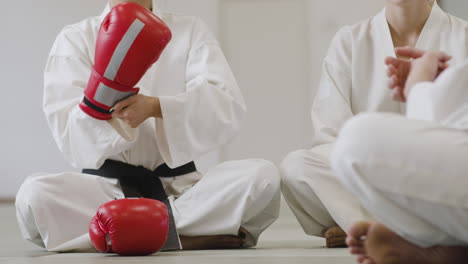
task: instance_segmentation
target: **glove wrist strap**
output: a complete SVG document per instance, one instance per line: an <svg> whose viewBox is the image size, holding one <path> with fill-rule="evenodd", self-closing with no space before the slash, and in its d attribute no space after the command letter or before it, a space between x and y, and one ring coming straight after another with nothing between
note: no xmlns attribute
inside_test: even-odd
<svg viewBox="0 0 468 264"><path fill-rule="evenodd" d="M134 88L119 84L106 78L100 74L93 68L91 75L89 80L88 87L85 92L85 98L84 103L91 108L101 113L109 114L111 109L116 103L129 97L139 92L139 88Z"/></svg>

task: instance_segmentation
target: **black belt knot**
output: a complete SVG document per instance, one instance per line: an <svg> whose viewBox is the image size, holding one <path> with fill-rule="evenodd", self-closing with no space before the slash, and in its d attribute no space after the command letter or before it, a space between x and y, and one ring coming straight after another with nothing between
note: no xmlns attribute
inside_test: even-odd
<svg viewBox="0 0 468 264"><path fill-rule="evenodd" d="M177 177L197 171L195 164L191 162L180 167L172 169L167 166L167 164L163 164L153 171L150 170L142 166L137 166L113 160L106 160L104 164L98 170L88 169L84 169L83 173L95 175L107 178L119 179L120 184L123 192L126 197L142 197L164 201L167 197L159 177Z"/></svg>

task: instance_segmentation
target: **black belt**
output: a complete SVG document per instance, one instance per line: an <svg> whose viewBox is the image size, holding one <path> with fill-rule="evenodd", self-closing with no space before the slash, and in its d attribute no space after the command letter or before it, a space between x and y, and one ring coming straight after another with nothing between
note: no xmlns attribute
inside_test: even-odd
<svg viewBox="0 0 468 264"><path fill-rule="evenodd" d="M153 171L149 170L141 166L137 166L113 160L107 160L101 168L97 170L89 169L84 169L83 173L95 175L108 178L118 179L125 197L129 198L134 197L141 197L158 200L164 203L168 210L170 220L169 227L169 232L168 239L162 250L178 250L182 248L181 246L172 211L168 198L161 181L159 177L175 177L195 172L197 171L195 164L192 162L174 169L169 168L165 163Z"/></svg>

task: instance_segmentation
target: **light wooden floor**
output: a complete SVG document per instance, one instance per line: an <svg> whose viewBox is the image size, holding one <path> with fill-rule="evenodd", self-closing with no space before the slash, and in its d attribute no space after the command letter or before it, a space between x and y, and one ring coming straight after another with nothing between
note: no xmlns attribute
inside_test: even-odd
<svg viewBox="0 0 468 264"><path fill-rule="evenodd" d="M281 217L272 227L263 234L257 249L237 250L197 251L162 253L147 257L120 257L112 255L79 253L69 254L60 254L48 253L33 245L22 240L17 226L14 207L12 204L0 204L0 264L40 264L44 263L61 264L69 263L86 264L105 264L109 263L116 264L142 264L146 263L169 264L191 264L195 263L212 264L218 263L227 264L248 264L252 263L279 264L301 263L314 264L348 264L355 263L354 258L348 254L346 249L324 249L324 239L305 236L294 217L287 207L283 206Z"/></svg>

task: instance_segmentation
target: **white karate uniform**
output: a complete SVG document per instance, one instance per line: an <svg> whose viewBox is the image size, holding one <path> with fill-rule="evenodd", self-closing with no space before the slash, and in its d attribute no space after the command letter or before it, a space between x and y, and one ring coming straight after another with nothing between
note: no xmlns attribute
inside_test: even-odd
<svg viewBox="0 0 468 264"><path fill-rule="evenodd" d="M382 112L405 113L406 105L391 100L391 92L388 88L388 79L384 62L386 56L395 56L394 48L384 9L378 15L356 25L343 27L336 35L323 64L323 73L319 89L312 108L313 136L313 148L306 150L301 150L290 153L281 164L280 171L282 175L282 191L289 205L307 234L321 236L324 230L336 224L345 229L358 220L371 219L354 196L343 187L331 170L330 165L330 153L343 124L352 117L362 112ZM451 65L460 64L468 55L468 23L443 12L438 5L434 4L432 11L415 47L426 50L443 50L454 56Z"/></svg>
<svg viewBox="0 0 468 264"><path fill-rule="evenodd" d="M244 99L218 43L200 19L163 12L156 7L157 14L166 22L173 34L172 40L156 64L151 67L137 86L141 88L141 94L160 98L163 119L149 119L134 130L120 120L102 121L92 118L79 109L94 60L96 39L101 22L110 9L107 7L103 14L66 27L59 35L50 53L45 72L44 111L54 138L65 157L75 168L99 169L107 158L147 168L153 170L164 163L171 167L178 167L194 160L205 154L226 144L239 130L241 120L246 111ZM211 169L204 175L198 172L179 177L161 179L172 204L175 221L180 235L187 236L218 235L237 235L241 225L248 231L247 246L254 246L262 232L277 219L279 211L280 191L280 178L276 168L272 163L262 160L229 161ZM50 251L92 250L88 235L88 224L100 205L116 198L125 198L116 180L78 173L35 174L27 179L18 192L16 203L18 219L23 236Z"/></svg>
<svg viewBox="0 0 468 264"><path fill-rule="evenodd" d="M391 114L363 114L349 121L344 127L337 141L332 157L332 167L337 176L378 221L390 228L409 241L423 247L439 245L453 246L458 245L468 245L468 113L468 61L462 65L448 70L439 77L435 83L420 83L413 88L408 99L408 112L406 116Z"/></svg>

